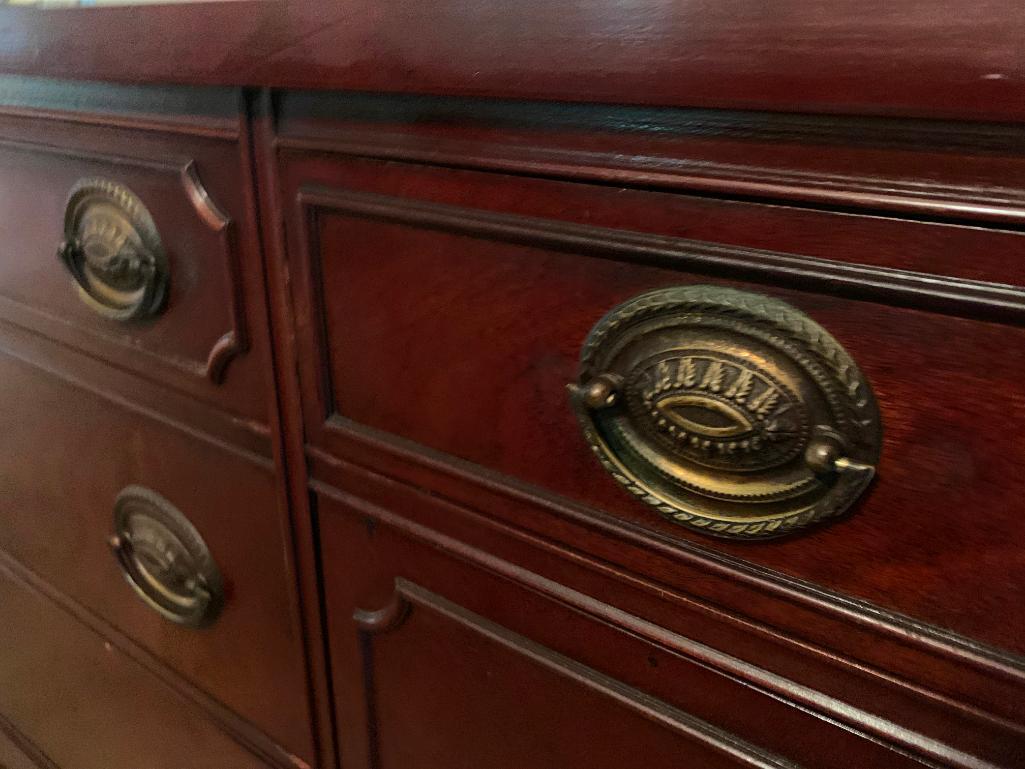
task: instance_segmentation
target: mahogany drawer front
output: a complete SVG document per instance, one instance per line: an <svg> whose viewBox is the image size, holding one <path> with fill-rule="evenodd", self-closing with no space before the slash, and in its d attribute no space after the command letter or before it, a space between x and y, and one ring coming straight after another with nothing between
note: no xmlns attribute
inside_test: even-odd
<svg viewBox="0 0 1025 769"><path fill-rule="evenodd" d="M1022 458L1019 391L1025 368L1020 291L963 279L1013 280L1021 235L958 225L911 222L424 167L286 155L283 196L300 202L291 232L307 431L316 459L323 452L367 462L367 446L390 442L393 451L421 463L463 468L458 459L556 493L553 510L568 499L652 533L654 542L688 542L701 551L728 555L913 618L959 646L965 637L1020 655L1025 652L1017 622L1025 555L1014 544L1023 533L1017 503L1025 481L1015 468ZM852 356L874 390L881 409L884 443L876 481L849 517L778 542L735 542L708 539L664 520L619 488L590 453L566 396L588 330L614 306L651 288L706 284L732 286L787 302L825 327ZM393 473L413 477L414 472L392 462ZM860 270L845 269L842 260L860 261Z"/></svg>
<svg viewBox="0 0 1025 769"><path fill-rule="evenodd" d="M401 514L321 486L318 504L325 569L325 595L343 765L440 768L452 765L602 767L640 762L652 766L834 767L839 754L849 766L918 766L920 757L953 766L1012 765L1022 742L965 713L939 727L939 740L897 726L879 714L894 691L870 703L871 714L640 617L662 601L642 599L631 587L591 575L584 593L580 567L488 533L453 509L439 510L438 520L463 519L462 533L474 532L470 544L423 525L432 516L421 503L405 499ZM880 682L864 678L851 684L871 701ZM926 722L936 717L934 704L918 698L917 720ZM680 610L663 603L657 611L687 627ZM529 558L547 573L540 574L505 558ZM817 665L806 657L795 669L805 675ZM980 752L977 757L952 747L959 744ZM777 647L773 664L788 656Z"/></svg>
<svg viewBox="0 0 1025 769"><path fill-rule="evenodd" d="M240 183L244 153L239 141L0 116L0 239L4 244L0 278L0 319L28 328L153 381L166 384L242 418L266 422L266 381L259 333L264 325L262 269L247 190ZM155 305L136 319L108 318L104 303L119 279L133 284L135 268L125 267L120 279L87 267L100 302L83 302L77 279L57 256L62 243L77 243L76 265L90 261L83 254L96 252L97 264L114 253L119 258L129 252L119 244L129 225L117 218L134 205L130 225L142 231L147 214L154 232L133 252L160 253Z"/></svg>
<svg viewBox="0 0 1025 769"><path fill-rule="evenodd" d="M14 731L10 750L20 749L22 758L9 758L3 736L0 732L0 760L12 769L53 769L59 767L82 769L182 769L259 769L271 766L218 730L197 707L18 578L6 567L0 564L0 644L5 652L0 657L0 730L5 722Z"/></svg>
<svg viewBox="0 0 1025 769"><path fill-rule="evenodd" d="M153 416L129 410L5 355L0 356L0 431L9 447L0 460L2 498L0 548L87 610L99 616L203 690L264 731L293 755L310 755L310 737L306 722L305 667L286 515L279 509L274 470L269 460L237 450ZM208 549L219 575L221 610L210 625L196 628L173 623L138 598L128 584L110 547L120 498L155 494L182 514ZM159 561L168 535L156 532L163 539L143 539L140 548L152 540ZM168 557L182 559L175 549Z"/></svg>

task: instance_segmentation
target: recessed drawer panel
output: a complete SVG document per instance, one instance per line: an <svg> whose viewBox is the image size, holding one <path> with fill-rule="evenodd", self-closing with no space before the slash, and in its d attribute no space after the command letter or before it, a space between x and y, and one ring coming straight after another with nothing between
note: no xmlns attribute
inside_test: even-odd
<svg viewBox="0 0 1025 769"><path fill-rule="evenodd" d="M241 179L240 152L236 142L84 126L61 132L51 123L0 119L0 244L0 318L76 347L97 358L181 390L243 417L265 419L265 380L250 348L263 311L260 262Z"/></svg>
<svg viewBox="0 0 1025 769"><path fill-rule="evenodd" d="M897 767L917 765L917 761L735 680L711 664L696 664L689 654L701 649L727 665L743 663L657 627L613 606L413 523L389 511L354 500L341 501L329 493L318 497L325 565L325 588L343 762L353 766L444 768L460 764L493 767L553 766L595 769L622 765L729 767L832 767L838 752L854 765Z"/></svg>
<svg viewBox="0 0 1025 769"><path fill-rule="evenodd" d="M331 165L294 159L285 192L303 201L294 249L304 270L295 282L305 347L304 373L308 436L316 447L359 460L354 445L389 434L514 477L658 534L737 557L1013 652L1025 653L1016 612L1024 597L1025 552L1015 544L1025 536L1019 501L1025 493L1021 382L1025 374L1025 294L1016 288L972 281L983 264L991 275L1010 281L1023 239L1011 232L819 212L408 166L342 161ZM761 408L782 414L790 391L801 404L809 388L852 403L848 421L878 421L874 449L828 458L828 477L859 464L876 477L859 484L846 516L791 530L785 539L740 542L693 532L643 488L624 489L595 457L574 412L566 386L580 381L580 357L590 330L612 309L653 289L699 286L743 291L801 339L780 359L748 328L715 343L725 363L712 370L709 356L697 356L691 385L677 353L668 376L707 396L747 405L700 419L762 418ZM808 436L840 425L831 405L779 431ZM798 359L811 348L836 379L828 384ZM807 458L803 439L778 444L801 463ZM740 378L745 359L756 375L746 391ZM717 467L730 457L712 455L695 461ZM705 424L705 431L734 429L726 424ZM674 350L671 339L652 356Z"/></svg>
<svg viewBox="0 0 1025 769"><path fill-rule="evenodd" d="M6 745L0 733L0 760L12 769L63 767L69 769L258 769L269 766L218 730L195 706L178 694L13 575L6 567L0 564L0 683L0 717L13 729L20 748ZM6 752L18 749L23 755Z"/></svg>
<svg viewBox="0 0 1025 769"><path fill-rule="evenodd" d="M130 411L85 389L71 385L4 354L0 358L0 429L6 449L0 455L0 547L58 590L114 626L187 679L262 729L294 755L309 755L303 656L284 515L279 508L274 469L268 460L230 448L154 416Z"/></svg>

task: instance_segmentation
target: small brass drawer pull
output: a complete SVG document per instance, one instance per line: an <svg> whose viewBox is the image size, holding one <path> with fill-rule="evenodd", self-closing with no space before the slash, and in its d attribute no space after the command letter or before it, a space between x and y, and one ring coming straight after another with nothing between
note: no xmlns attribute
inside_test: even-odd
<svg viewBox="0 0 1025 769"><path fill-rule="evenodd" d="M791 305L768 297L723 287L689 286L657 290L631 299L608 313L590 332L583 347L578 381L568 387L586 438L605 468L634 495L674 522L720 537L757 538L781 536L847 510L872 480L881 448L880 416L872 390L849 355L827 331Z"/></svg>
<svg viewBox="0 0 1025 769"><path fill-rule="evenodd" d="M171 621L191 627L202 627L211 624L217 617L223 604L223 592L221 576L203 539L185 516L164 498L146 488L131 486L122 491L115 504L114 522L115 532L110 538L109 543L126 580L145 603Z"/></svg>
<svg viewBox="0 0 1025 769"><path fill-rule="evenodd" d="M83 179L73 187L65 212L64 239L58 249L58 257L75 280L82 300L105 318L122 321L152 317L162 310L168 287L168 265L155 224L142 202L127 188L105 179Z"/></svg>

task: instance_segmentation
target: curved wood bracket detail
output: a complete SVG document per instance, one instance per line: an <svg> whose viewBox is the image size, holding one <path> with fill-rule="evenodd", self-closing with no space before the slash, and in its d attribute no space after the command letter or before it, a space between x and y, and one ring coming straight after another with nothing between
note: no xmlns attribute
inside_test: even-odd
<svg viewBox="0 0 1025 769"><path fill-rule="evenodd" d="M181 168L180 176L185 193L200 218L208 228L219 234L223 251L227 256L226 264L230 289L228 307L232 320L232 329L220 337L209 352L204 371L205 377L216 385L223 382L228 364L238 355L248 349L248 336L246 331L241 284L241 278L236 247L234 222L213 200L202 183L194 160L190 160Z"/></svg>
<svg viewBox="0 0 1025 769"><path fill-rule="evenodd" d="M402 584L397 580L394 592L385 606L377 610L368 610L358 609L353 613L353 618L359 629L364 633L379 634L391 631L401 626L410 613L411 605L402 592Z"/></svg>
<svg viewBox="0 0 1025 769"><path fill-rule="evenodd" d="M205 374L208 379L215 384L222 384L224 377L225 371L229 363L242 351L235 331L231 331L224 334L211 349L206 362Z"/></svg>
<svg viewBox="0 0 1025 769"><path fill-rule="evenodd" d="M43 306L0 292L0 312L6 320L20 326L42 331L46 336L64 341L92 356L107 360L114 359L133 370L149 372L152 364L169 367L190 377L208 379L216 384L223 381L227 365L234 357L248 350L249 341L241 272L237 225L211 197L202 182L196 160L186 157L146 158L65 148L31 141L0 139L0 149L61 160L87 162L120 169L128 184L135 174L151 174L159 178L156 197L170 193L176 184L201 225L193 234L212 233L217 242L217 258L203 268L223 273L225 286L222 305L226 310L221 335L206 354L167 348L164 344L131 339L109 326L70 325L62 317Z"/></svg>
<svg viewBox="0 0 1025 769"><path fill-rule="evenodd" d="M214 202L203 185L199 177L195 161L190 159L181 169L181 178L187 197L201 218L212 231L219 232L225 230L232 224L231 220Z"/></svg>

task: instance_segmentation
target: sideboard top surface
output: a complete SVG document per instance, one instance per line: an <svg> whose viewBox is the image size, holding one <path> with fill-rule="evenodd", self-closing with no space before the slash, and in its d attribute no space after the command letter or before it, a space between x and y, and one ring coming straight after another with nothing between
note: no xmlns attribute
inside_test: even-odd
<svg viewBox="0 0 1025 769"><path fill-rule="evenodd" d="M375 91L686 107L774 110L1020 122L1025 116L1025 8L1016 0L991 0L970 4L957 0L788 0L768 4L758 0L711 1L637 0L626 7L617 0L577 0L565 3L458 0L357 2L353 0L242 0L150 6L40 10L26 7L0 7L0 73L109 81Z"/></svg>

